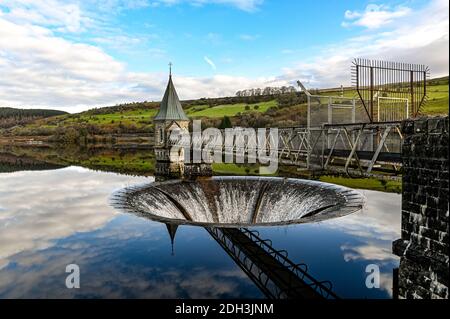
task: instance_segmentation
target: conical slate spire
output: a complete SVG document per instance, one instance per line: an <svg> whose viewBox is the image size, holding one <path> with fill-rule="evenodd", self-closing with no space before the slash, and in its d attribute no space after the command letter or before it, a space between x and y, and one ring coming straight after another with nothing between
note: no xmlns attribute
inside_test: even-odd
<svg viewBox="0 0 450 319"><path fill-rule="evenodd" d="M160 121L169 120L174 120L189 121L189 120L184 111L181 104L172 81L172 77L170 73L168 84L162 101L160 107L158 114L155 116L154 120L162 120Z"/></svg>
<svg viewBox="0 0 450 319"><path fill-rule="evenodd" d="M171 254L174 255L174 242L175 236L178 226L179 225L168 223L166 223L167 230L168 230L171 241Z"/></svg>

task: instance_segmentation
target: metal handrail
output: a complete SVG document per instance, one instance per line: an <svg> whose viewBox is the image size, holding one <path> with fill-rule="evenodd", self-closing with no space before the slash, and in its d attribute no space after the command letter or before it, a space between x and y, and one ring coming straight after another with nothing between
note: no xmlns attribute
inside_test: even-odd
<svg viewBox="0 0 450 319"><path fill-rule="evenodd" d="M331 291L332 287L332 283L329 281L318 281L306 272L308 269L306 265L301 263L299 264L295 264L290 260L288 258L288 252L285 250L276 250L270 246L263 240L253 233L254 231L250 230L246 228L241 228L241 231L245 234L251 239L255 238L263 249L266 248L269 254L273 255L277 260L282 259L282 264L284 265L288 264L288 268L291 268L298 277L300 272L302 279L306 278L309 282L307 284L327 299L330 295L334 298L339 298ZM302 265L306 266L306 270L301 268ZM329 284L329 287L325 286Z"/></svg>

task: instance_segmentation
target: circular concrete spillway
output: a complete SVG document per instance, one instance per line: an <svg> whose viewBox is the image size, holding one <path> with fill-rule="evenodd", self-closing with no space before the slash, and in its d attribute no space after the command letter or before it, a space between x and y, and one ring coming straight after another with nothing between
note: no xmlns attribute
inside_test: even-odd
<svg viewBox="0 0 450 319"><path fill-rule="evenodd" d="M348 188L322 182L298 179L269 177L214 177L195 181L173 180L126 188L115 193L112 197L112 204L115 208L157 221L168 223L191 224L205 226L236 227L266 225L278 225L318 221L346 215L360 210L364 203L364 196L358 192Z"/></svg>

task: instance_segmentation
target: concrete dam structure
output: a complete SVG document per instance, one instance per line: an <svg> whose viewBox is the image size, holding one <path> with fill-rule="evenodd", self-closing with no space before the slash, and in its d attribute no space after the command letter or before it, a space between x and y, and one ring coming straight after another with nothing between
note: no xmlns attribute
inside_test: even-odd
<svg viewBox="0 0 450 319"><path fill-rule="evenodd" d="M111 202L115 207L156 221L183 224L193 224L202 226L239 227L255 225L277 225L318 221L346 215L358 211L363 207L364 199L360 193L349 188L321 182L297 179L268 177L214 177L192 181L174 180L153 183L136 187L127 188L114 194Z"/></svg>

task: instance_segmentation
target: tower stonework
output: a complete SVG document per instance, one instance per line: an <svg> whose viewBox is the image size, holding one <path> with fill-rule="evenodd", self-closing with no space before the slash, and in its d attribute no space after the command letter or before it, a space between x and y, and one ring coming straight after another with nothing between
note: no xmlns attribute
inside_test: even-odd
<svg viewBox="0 0 450 319"><path fill-rule="evenodd" d="M402 149L403 171L401 239L396 240L393 244L393 252L401 257L399 267L394 276L394 294L399 298L419 298L423 299L436 298L448 299L449 275L449 181L448 158L449 120L448 116L444 117L428 118L404 121L402 127L404 142Z"/></svg>
<svg viewBox="0 0 450 319"><path fill-rule="evenodd" d="M154 147L156 162L155 175L159 176L174 177L181 177L184 173L184 152L181 148L178 153L171 152L171 143L169 138L173 130L184 130L188 131L189 123L189 119L186 115L183 109L172 81L172 76L170 73L168 84L158 112L154 119Z"/></svg>

